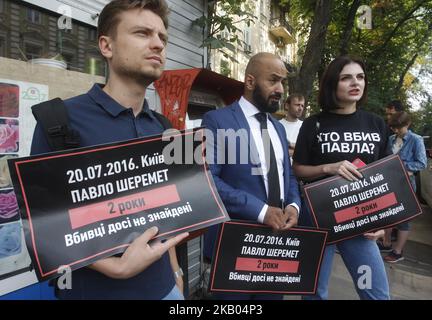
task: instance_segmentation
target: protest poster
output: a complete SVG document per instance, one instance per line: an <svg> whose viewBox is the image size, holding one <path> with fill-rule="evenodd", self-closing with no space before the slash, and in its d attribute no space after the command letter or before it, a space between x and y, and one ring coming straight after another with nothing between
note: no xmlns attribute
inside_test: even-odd
<svg viewBox="0 0 432 320"><path fill-rule="evenodd" d="M204 155L203 129L190 130L114 143L9 160L9 166L23 222L27 245L39 280L44 280L58 276L58 270L67 266L74 270L106 257L123 252L132 241L150 227L156 226L160 229L156 238L164 239L186 231L193 231L228 220L228 216L214 185L211 174L205 164ZM189 160L189 154L196 155Z"/></svg>
<svg viewBox="0 0 432 320"><path fill-rule="evenodd" d="M236 221L223 222L216 245L211 272L209 290L215 292L232 292L254 294L315 294L321 262L328 232L320 230L305 228L292 228L288 230L276 232L268 226L247 221Z"/></svg>
<svg viewBox="0 0 432 320"><path fill-rule="evenodd" d="M408 175L398 155L391 155L358 169L364 177L353 182L347 180L340 176L330 177L304 186L304 194L316 226L321 229L329 230L328 243L333 243L372 231L389 227L411 219L423 213L410 183Z"/></svg>

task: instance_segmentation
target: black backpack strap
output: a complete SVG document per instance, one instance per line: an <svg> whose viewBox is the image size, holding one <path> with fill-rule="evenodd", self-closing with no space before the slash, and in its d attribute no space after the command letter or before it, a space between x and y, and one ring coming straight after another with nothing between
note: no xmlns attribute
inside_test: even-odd
<svg viewBox="0 0 432 320"><path fill-rule="evenodd" d="M170 121L163 115L155 111L151 110L153 114L158 120L162 125L165 131L166 130L172 128L174 128L173 127Z"/></svg>
<svg viewBox="0 0 432 320"><path fill-rule="evenodd" d="M59 98L56 98L36 105L32 106L32 112L35 118L42 128L45 134L45 136L49 145L52 149L54 151L76 148L80 146L79 133L71 129L69 124L69 120L66 108L63 101Z"/></svg>

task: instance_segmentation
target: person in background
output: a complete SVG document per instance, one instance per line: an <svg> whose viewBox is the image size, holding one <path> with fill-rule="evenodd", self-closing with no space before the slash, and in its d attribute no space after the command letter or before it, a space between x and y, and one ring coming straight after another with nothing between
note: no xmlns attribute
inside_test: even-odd
<svg viewBox="0 0 432 320"><path fill-rule="evenodd" d="M387 133L388 137L392 135L394 133L388 125L389 121L391 117L394 113L404 111L404 107L400 100L391 100L385 107L385 115L387 126ZM378 241L378 246L381 252L391 252L391 246L384 246L382 241ZM393 228L391 234L391 239L395 241L397 240L397 235L398 233L396 228Z"/></svg>
<svg viewBox="0 0 432 320"><path fill-rule="evenodd" d="M290 94L286 100L284 106L286 113L286 117L279 122L284 126L286 133L287 139L289 143L289 154L291 158L294 152L295 147L299 131L303 121L299 119L303 116L305 105L305 99L303 95L299 94Z"/></svg>
<svg viewBox="0 0 432 320"><path fill-rule="evenodd" d="M423 138L409 130L411 123L411 118L407 112L401 111L391 115L388 124L394 133L389 137L388 146L388 152L399 155L407 171L413 191L416 192L416 183L414 174L426 168L427 164L427 157L425 148ZM391 232L392 228L386 229L384 240L381 246L384 249L389 249L390 253L384 257L384 261L391 263L395 263L404 259L403 254L404 247L408 239L410 226L408 220L396 226L398 231L397 238L394 246L392 246L391 239Z"/></svg>
<svg viewBox="0 0 432 320"><path fill-rule="evenodd" d="M385 107L385 115L387 124L387 126L391 117L394 113L404 111L404 107L400 100L392 100L394 101L390 101ZM392 135L394 133L393 132L389 126L387 128L387 132L388 136Z"/></svg>

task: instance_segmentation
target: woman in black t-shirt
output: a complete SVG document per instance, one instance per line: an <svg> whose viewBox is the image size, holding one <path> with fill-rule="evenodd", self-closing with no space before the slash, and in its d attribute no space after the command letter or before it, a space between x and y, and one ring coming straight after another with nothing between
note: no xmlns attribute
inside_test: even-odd
<svg viewBox="0 0 432 320"><path fill-rule="evenodd" d="M322 108L322 112L305 120L300 130L293 158L293 166L295 174L298 178L308 182L318 180L331 175L340 175L351 182L363 177L352 162L358 158L367 164L386 156L386 147L387 139L385 122L379 117L371 113L357 109L367 98L367 79L363 62L346 56L341 56L332 61L325 72L321 80L319 95L319 104ZM389 289L387 277L383 261L375 240L383 236L383 229L339 242L326 247L321 267L318 286L316 295L305 297L305 299L328 299L328 284L331 273L332 261L337 246L346 266L352 277L357 291L361 299L389 299Z"/></svg>

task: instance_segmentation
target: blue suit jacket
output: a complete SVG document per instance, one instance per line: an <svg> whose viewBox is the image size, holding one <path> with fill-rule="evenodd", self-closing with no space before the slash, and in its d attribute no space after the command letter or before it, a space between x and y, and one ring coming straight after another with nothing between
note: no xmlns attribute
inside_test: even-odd
<svg viewBox="0 0 432 320"><path fill-rule="evenodd" d="M210 155L209 166L220 196L231 218L237 219L257 221L260 212L267 200L267 195L262 175L253 175L251 170L260 168L259 156L247 120L238 103L238 101L224 108L208 112L204 115L202 125L213 132L213 138L207 138L207 154L211 148L214 153ZM285 129L276 119L271 116L269 118L276 130L281 142L284 152L283 174L284 182L284 206L294 202L300 207L301 200L297 181L292 171L289 156ZM217 139L217 129L234 131L237 135L235 146L228 151L228 146L233 144L234 138L229 142L227 136ZM210 248L207 244L214 244L216 231L212 228L207 236L205 254L207 258L211 256ZM228 164L218 164L221 160L228 163L230 156L232 161ZM250 148L241 148L240 145L246 145ZM234 151L236 161L232 163ZM246 150L247 155L243 154Z"/></svg>

